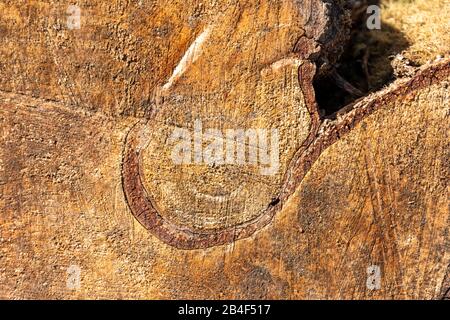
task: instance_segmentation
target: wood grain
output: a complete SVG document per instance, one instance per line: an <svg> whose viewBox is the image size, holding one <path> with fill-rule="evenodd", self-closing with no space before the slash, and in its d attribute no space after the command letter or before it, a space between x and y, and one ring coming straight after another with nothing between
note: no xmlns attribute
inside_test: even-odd
<svg viewBox="0 0 450 320"><path fill-rule="evenodd" d="M226 299L448 299L450 258L448 189L449 165L449 105L450 61L448 57L419 68L411 79L399 79L386 88L354 102L333 115L320 117L313 82L317 73L326 73L337 61L347 40L349 24L343 1L254 1L230 0L203 2L197 0L82 2L82 29L66 29L67 5L54 1L2 1L0 32L4 44L0 52L0 298L13 299ZM216 162L175 165L171 154L174 146L170 139L175 129L194 130L197 123L223 137L226 130L277 129L279 134L279 170L273 175L261 175L261 165L253 163L236 166ZM379 286L371 287L369 270L380 270ZM79 270L79 281L73 281L73 270ZM246 150L256 147L249 141L243 143Z"/></svg>

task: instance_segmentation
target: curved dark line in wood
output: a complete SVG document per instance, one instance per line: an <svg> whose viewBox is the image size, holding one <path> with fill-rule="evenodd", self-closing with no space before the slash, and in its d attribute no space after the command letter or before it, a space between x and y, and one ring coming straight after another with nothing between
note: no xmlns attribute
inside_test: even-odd
<svg viewBox="0 0 450 320"><path fill-rule="evenodd" d="M148 127L148 122L137 124L129 133L126 142L122 167L122 177L123 187L127 202L133 214L140 223L153 234L165 243L180 249L190 250L201 249L228 244L251 236L257 231L268 225L286 201L293 193L322 153L329 147L354 128L365 118L399 97L404 97L415 90L434 84L450 76L450 58L421 71L411 80L401 83L396 88L361 99L355 103L346 107L334 115L335 119L328 124L324 122L320 123L312 80L315 74L315 66L309 62L305 62L299 70L300 83L312 121L310 134L291 162L286 175L286 180L281 192L279 200L274 206L269 205L267 210L258 217L245 223L221 230L198 231L176 225L161 216L149 196L141 179L141 151L138 147L140 131Z"/></svg>

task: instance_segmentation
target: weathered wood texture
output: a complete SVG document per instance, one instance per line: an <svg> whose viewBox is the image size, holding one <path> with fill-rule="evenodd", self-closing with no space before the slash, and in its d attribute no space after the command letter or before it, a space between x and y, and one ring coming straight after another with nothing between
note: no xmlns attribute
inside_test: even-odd
<svg viewBox="0 0 450 320"><path fill-rule="evenodd" d="M81 28L68 28L69 17L75 13L67 11L70 3L53 0L1 0L0 7L2 14L0 25L2 44L0 55L2 76L0 86L2 90L25 93L48 99L53 99L91 110L98 110L111 115L143 115L150 112L155 106L159 88L170 80L171 85L180 80L183 84L179 90L193 90L192 94L222 94L216 88L220 86L229 89L230 82L238 91L242 89L234 81L238 78L242 81L253 79L261 69L293 53L298 40L302 45L298 47L307 56L321 50L319 42L324 44L323 57L333 61L339 56L343 41L347 35L343 27L348 21L334 0L271 1L223 0L206 2L197 0L109 1L93 0L76 2L81 9ZM201 34L206 42L196 64L189 68L188 76L179 79L182 73L171 79L175 69L190 46ZM208 90L203 87L207 82Z"/></svg>
<svg viewBox="0 0 450 320"><path fill-rule="evenodd" d="M124 184L128 201L136 217L152 232L165 241L181 248L202 248L231 242L249 235L269 223L278 209L270 204L277 202L288 177L289 167L301 148L307 144L318 128L318 111L315 105L311 80L316 72L313 61L321 65L330 65L340 56L350 27L350 20L341 1L264 1L222 0L205 4L197 1L153 1L139 4L119 1L116 6L98 1L90 4L82 14L84 26L79 29L68 29L64 22L67 5L37 2L25 5L32 13L25 20L17 7L23 3L8 6L4 31L9 46L4 51L6 58L3 89L15 92L29 92L46 99L60 99L57 93L63 90L77 108L98 110L111 115L128 114L146 116L148 122L135 127L128 140L124 168ZM203 151L200 156L203 165L178 165L171 157L174 146L167 146L176 128L193 128L196 122L210 131L208 140L217 140L215 136L229 130L249 130L270 139L278 151L267 154L268 160L262 169L249 161L240 166L223 160L205 161ZM262 153L260 143L245 138L239 141L248 152ZM25 49L22 40L32 45L23 55L14 53ZM299 79L299 68L305 72Z"/></svg>
<svg viewBox="0 0 450 320"><path fill-rule="evenodd" d="M320 118L312 83L318 69L324 72L336 61L346 40L349 23L340 1L213 1L206 3L188 1L149 1L83 2L82 30L65 29L65 5L50 1L0 2L5 13L0 29L5 45L0 50L2 72L0 82L0 298L269 298L282 299L341 298L442 298L448 291L449 242L448 157L450 59L445 59L425 67L410 80L400 80L384 90L360 100L327 119ZM262 175L259 166L231 166L219 162L175 165L171 156L170 136L177 127L193 131L198 119L205 129L275 129L279 131L279 168L274 175ZM369 267L380 267L382 284L375 290L367 285ZM80 287L70 286L70 265L80 270Z"/></svg>

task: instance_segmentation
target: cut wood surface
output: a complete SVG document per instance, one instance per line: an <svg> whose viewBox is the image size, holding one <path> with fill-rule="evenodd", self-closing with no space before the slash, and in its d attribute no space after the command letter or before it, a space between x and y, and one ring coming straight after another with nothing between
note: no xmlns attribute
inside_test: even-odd
<svg viewBox="0 0 450 320"><path fill-rule="evenodd" d="M442 58L417 70L412 78L397 80L388 87L352 103L335 114L320 117L313 82L318 72L326 74L345 48L350 26L343 2L314 0L294 1L213 1L205 3L189 1L90 2L84 8L81 30L66 30L66 5L52 1L0 2L5 18L0 22L2 38L7 40L0 53L3 60L0 81L0 298L16 298L279 299L406 299L443 299L449 292L449 260L448 155L450 59ZM80 272L79 286L70 285L73 267ZM380 284L373 287L371 270L379 270ZM25 15L19 5L28 8Z"/></svg>
<svg viewBox="0 0 450 320"><path fill-rule="evenodd" d="M94 0L77 2L80 9L80 28L70 24L75 13L69 10L69 3L53 0L42 1L14 0L1 0L2 17L0 21L2 45L0 52L2 76L0 80L0 86L2 90L24 93L43 98L56 100L90 110L98 110L111 115L143 115L150 112L155 106L159 89L164 86L173 98L175 94L200 99L201 94L215 96L219 101L209 101L217 108L223 107L223 91L230 91L230 101L236 98L237 92L242 94L240 104L248 103L259 84L260 71L277 61L289 57L295 51L301 51L305 58L320 52L326 58L332 61L338 58L347 34L345 27L348 23L340 1L303 0L273 1L226 0L210 1L185 0L129 1L120 0L109 2Z"/></svg>

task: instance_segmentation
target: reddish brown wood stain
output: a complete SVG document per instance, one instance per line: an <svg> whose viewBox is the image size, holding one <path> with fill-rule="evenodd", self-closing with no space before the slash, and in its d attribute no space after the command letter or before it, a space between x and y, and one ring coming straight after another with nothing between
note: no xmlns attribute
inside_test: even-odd
<svg viewBox="0 0 450 320"><path fill-rule="evenodd" d="M147 229L165 243L180 249L202 249L226 244L249 237L262 228L269 224L286 201L293 193L322 152L349 132L365 118L394 100L399 96L406 96L409 92L435 84L450 76L450 60L447 59L441 63L419 72L414 78L402 84L393 90L374 97L368 97L346 108L348 113L339 115L338 119L324 126L323 123L319 133L320 123L312 85L312 79L315 73L315 67L310 63L306 63L301 66L299 72L300 81L307 105L313 120L310 136L299 150L286 175L284 186L280 192L279 201L274 205L268 204L267 210L259 217L247 223L234 226L230 228L205 232L195 231L183 226L177 226L161 216L152 200L149 196L142 182L142 172L141 152L138 147L137 138L141 132L142 122L136 125L131 131L127 139L122 168L123 186L128 204L136 219Z"/></svg>

